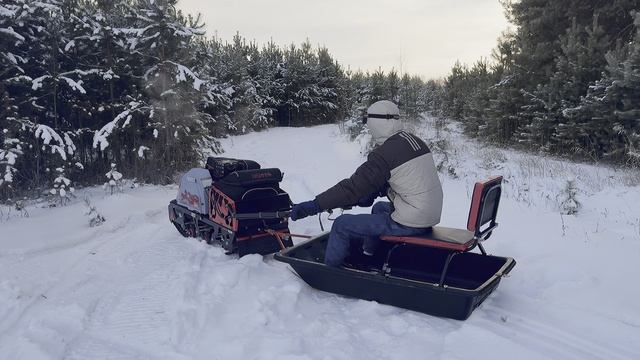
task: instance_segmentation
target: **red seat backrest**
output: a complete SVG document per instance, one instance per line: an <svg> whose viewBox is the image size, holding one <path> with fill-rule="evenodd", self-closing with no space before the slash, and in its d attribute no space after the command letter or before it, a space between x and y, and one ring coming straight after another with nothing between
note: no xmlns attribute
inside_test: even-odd
<svg viewBox="0 0 640 360"><path fill-rule="evenodd" d="M494 226L501 193L501 185L503 178L502 176L494 176L486 180L475 183L468 220L467 229L472 232L477 236L481 236L481 227L491 221Z"/></svg>

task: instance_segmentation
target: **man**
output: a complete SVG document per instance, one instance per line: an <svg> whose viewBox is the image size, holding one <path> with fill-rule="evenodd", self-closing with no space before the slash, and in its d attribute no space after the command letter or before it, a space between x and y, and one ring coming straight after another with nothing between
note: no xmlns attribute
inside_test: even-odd
<svg viewBox="0 0 640 360"><path fill-rule="evenodd" d="M313 200L294 205L290 215L293 221L327 210L355 205L364 206L371 206L382 190L392 202L378 202L373 206L371 214L343 214L335 220L329 238L325 255L325 264L332 266L340 266L349 253L351 239L362 239L364 255L373 255L382 235L409 236L420 234L427 228L439 223L441 215L443 195L441 186L430 150L424 142L415 136L402 130L398 106L390 101L384 100L371 104L363 121L368 127L377 146L368 156L367 161L360 165L351 177L342 181L319 195Z"/></svg>

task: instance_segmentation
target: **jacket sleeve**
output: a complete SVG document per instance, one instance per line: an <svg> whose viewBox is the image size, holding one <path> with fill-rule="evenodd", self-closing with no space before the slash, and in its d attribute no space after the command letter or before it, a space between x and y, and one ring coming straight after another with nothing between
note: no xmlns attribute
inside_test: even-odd
<svg viewBox="0 0 640 360"><path fill-rule="evenodd" d="M367 161L358 167L353 175L349 178L345 179L317 196L316 199L321 209L325 210L356 205L361 198L368 196L384 187L390 177L390 169L389 165L381 155L374 151L368 157Z"/></svg>

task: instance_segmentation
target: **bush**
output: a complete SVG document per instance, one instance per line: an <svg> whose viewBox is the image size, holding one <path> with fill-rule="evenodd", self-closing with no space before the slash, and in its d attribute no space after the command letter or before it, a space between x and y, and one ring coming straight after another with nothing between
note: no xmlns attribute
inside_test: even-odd
<svg viewBox="0 0 640 360"><path fill-rule="evenodd" d="M86 208L87 206L87 212L84 214L89 217L89 225L90 227L94 227L102 225L106 220L104 216L98 212L96 208L91 202L89 198L85 198L84 201Z"/></svg>
<svg viewBox="0 0 640 360"><path fill-rule="evenodd" d="M564 198L560 204L560 209L562 214L567 215L574 215L578 213L582 205L577 199L578 188L577 187L574 180L567 180L565 187L560 195Z"/></svg>

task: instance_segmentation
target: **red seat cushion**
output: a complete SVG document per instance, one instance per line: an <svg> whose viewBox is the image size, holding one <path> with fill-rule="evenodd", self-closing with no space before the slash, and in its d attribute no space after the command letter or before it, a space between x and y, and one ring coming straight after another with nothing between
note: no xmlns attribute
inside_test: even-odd
<svg viewBox="0 0 640 360"><path fill-rule="evenodd" d="M458 251L468 251L474 244L474 233L464 229L460 229L441 227L434 227L423 234L415 236L391 236L385 235L380 238L385 241L411 244L420 246L440 248Z"/></svg>

